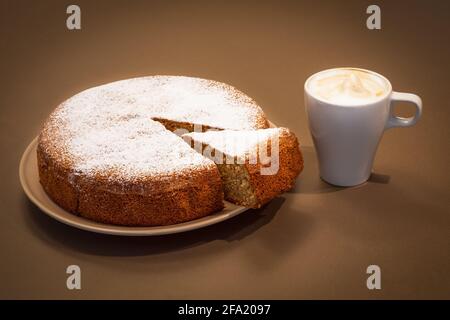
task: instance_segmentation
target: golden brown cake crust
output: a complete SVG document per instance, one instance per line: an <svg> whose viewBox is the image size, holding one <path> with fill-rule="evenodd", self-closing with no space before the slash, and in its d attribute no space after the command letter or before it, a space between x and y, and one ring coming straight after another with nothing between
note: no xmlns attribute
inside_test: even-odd
<svg viewBox="0 0 450 320"><path fill-rule="evenodd" d="M40 181L45 191L53 201L68 211L89 219L104 223L132 226L150 226L174 224L200 218L223 208L223 189L219 171L213 162L197 153L171 132L177 129L194 130L194 124L202 125L205 129L243 129L252 130L268 127L268 122L261 108L250 98L231 86L219 82L196 78L169 76L154 76L119 81L83 91L64 102L52 113L44 125L38 140L37 156Z"/></svg>
<svg viewBox="0 0 450 320"><path fill-rule="evenodd" d="M67 211L98 222L118 225L135 226L151 226L175 224L203 217L223 208L223 194L220 176L215 167L192 170L161 181L152 177L145 178L135 185L122 185L117 182L113 184L101 177L93 178L80 175L74 176L70 163L43 151L47 138L40 135L37 153L40 182L49 197Z"/></svg>
<svg viewBox="0 0 450 320"><path fill-rule="evenodd" d="M252 164L246 163L246 165L254 191L258 200L258 204L254 207L256 208L260 207L278 195L293 188L297 177L303 169L304 165L302 153L301 153L297 137L287 129L283 129L279 136L279 169L277 173L273 175L260 175L260 164ZM268 146L269 150L271 142L269 140Z"/></svg>
<svg viewBox="0 0 450 320"><path fill-rule="evenodd" d="M214 163L198 154L175 135L167 130L161 123L173 130L179 127L192 130L194 124L200 124L206 128L253 129L268 127L268 123L262 110L252 99L231 86L219 82L196 78L169 76L154 76L119 81L83 91L64 102L52 113L44 125L38 140L37 156L40 181L47 194L61 207L75 214L100 222L120 225L143 226L168 225L200 218L223 208L223 191L220 175Z"/></svg>

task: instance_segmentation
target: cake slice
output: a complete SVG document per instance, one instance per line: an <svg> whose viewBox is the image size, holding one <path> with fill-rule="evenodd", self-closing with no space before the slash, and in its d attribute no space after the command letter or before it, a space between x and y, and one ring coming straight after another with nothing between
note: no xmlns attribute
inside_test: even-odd
<svg viewBox="0 0 450 320"><path fill-rule="evenodd" d="M296 136L286 128L271 128L267 129L237 131L229 130L185 133L182 137L185 141L204 156L214 161L219 169L223 184L225 199L236 204L252 208L258 208L280 194L290 189L294 186L296 178L303 168L303 159Z"/></svg>

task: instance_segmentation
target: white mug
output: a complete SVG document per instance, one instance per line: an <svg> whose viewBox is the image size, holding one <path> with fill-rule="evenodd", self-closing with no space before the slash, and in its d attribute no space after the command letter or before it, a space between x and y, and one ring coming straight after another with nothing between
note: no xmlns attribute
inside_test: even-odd
<svg viewBox="0 0 450 320"><path fill-rule="evenodd" d="M305 92L305 103L309 126L318 157L320 174L322 179L331 184L341 186L353 186L363 183L369 179L377 147L384 131L394 127L406 127L414 125L420 117L422 112L422 102L420 97L414 94L394 92L388 79L379 74L368 70L356 68L336 68L322 71L313 75L306 80L304 88ZM383 80L386 85L385 92L378 100L350 106L331 102L312 94L308 86L309 81L322 73L342 69L349 69L369 73ZM415 107L415 116L408 118L404 118L393 115L393 106L397 101L411 102Z"/></svg>

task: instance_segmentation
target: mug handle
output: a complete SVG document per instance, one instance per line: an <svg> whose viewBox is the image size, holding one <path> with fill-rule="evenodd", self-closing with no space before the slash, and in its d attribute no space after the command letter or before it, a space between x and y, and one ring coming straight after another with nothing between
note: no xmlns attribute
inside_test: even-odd
<svg viewBox="0 0 450 320"><path fill-rule="evenodd" d="M422 112L422 101L420 97L414 94L397 92L392 92L390 102L390 114L388 120L386 124L386 129L397 127L407 127L412 126L418 121L421 116ZM395 103L400 101L404 102L408 102L412 103L415 107L415 115L411 117L407 118L395 116L393 113L393 107Z"/></svg>

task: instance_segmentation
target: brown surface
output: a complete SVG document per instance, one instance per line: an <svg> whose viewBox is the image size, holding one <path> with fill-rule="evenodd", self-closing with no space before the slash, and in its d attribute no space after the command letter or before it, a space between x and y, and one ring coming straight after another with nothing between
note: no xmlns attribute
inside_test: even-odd
<svg viewBox="0 0 450 320"><path fill-rule="evenodd" d="M282 2L249 2L224 5L212 1L179 3L132 1L81 1L83 30L71 32L65 29L65 9L69 1L2 1L0 5L1 109L1 164L0 267L1 283L0 298L450 298L450 278L449 125L450 110L448 101L450 8L446 1L390 1L382 4L382 31L369 31L365 27L367 1ZM232 84L255 99L277 125L292 128L304 147L305 167L295 190L271 202L265 209L249 212L217 225L184 234L151 238L125 238L92 234L65 226L47 217L27 200L19 184L18 165L22 152L39 131L40 126L57 104L82 89L109 81L143 75L163 73L191 75L220 80ZM424 103L423 117L414 128L388 130L380 144L371 181L357 188L341 189L327 185L318 178L316 160L305 118L302 83L313 72L335 66L353 66L371 69L389 77L396 91L409 91L421 95ZM82 270L82 291L67 291L65 268L70 264L78 264ZM366 287L366 266L377 263L382 268L382 291L369 291Z"/></svg>

